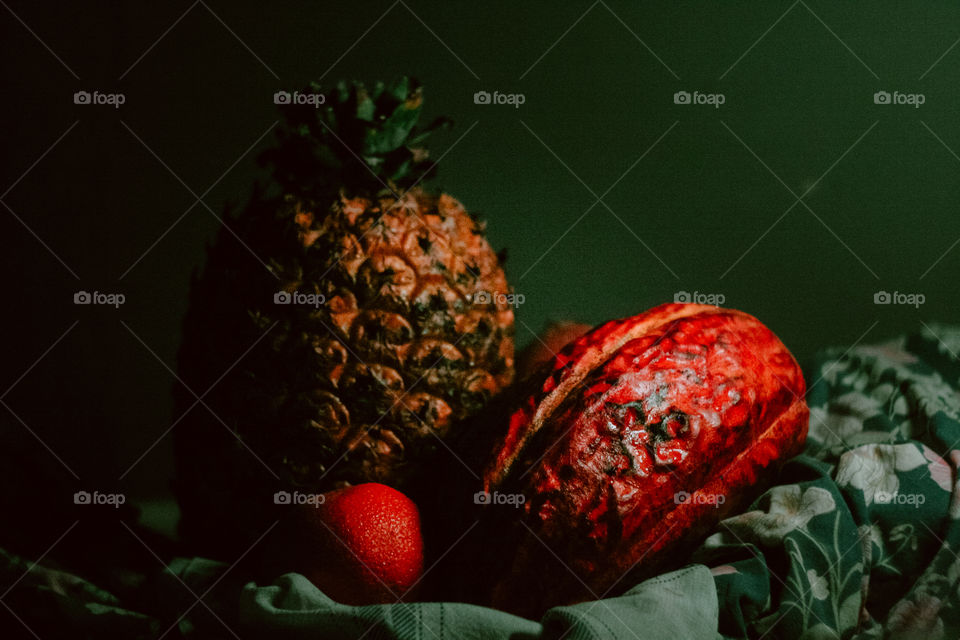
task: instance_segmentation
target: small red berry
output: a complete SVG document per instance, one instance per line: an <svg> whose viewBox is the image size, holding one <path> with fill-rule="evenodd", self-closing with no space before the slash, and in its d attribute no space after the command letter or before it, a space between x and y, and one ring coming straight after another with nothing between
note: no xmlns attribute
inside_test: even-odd
<svg viewBox="0 0 960 640"><path fill-rule="evenodd" d="M304 575L329 597L344 604L357 605L395 602L401 599L408 599L423 574L424 554L418 507L402 493L385 485L374 483L367 483L326 493L322 505L293 505L295 512L287 523L287 534L281 542L286 548L280 549L288 568Z"/></svg>

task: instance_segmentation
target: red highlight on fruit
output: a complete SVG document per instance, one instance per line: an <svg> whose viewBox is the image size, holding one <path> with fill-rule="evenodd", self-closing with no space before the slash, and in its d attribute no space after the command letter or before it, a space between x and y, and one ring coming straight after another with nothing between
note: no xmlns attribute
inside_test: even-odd
<svg viewBox="0 0 960 640"><path fill-rule="evenodd" d="M424 567L424 549L418 508L410 499L398 491L382 484L367 483L330 492L316 505L292 505L290 513L277 540L272 543L275 554L283 557L273 560L271 570L294 571L304 575L328 596L338 602L351 605L386 604L414 598Z"/></svg>
<svg viewBox="0 0 960 640"><path fill-rule="evenodd" d="M570 342L533 377L506 420L483 473L482 490L488 494L522 495L522 509L485 508L486 529L509 543L491 546L490 566L494 567L490 602L498 607L533 617L552 606L609 596L672 564L683 564L687 551L724 516L754 497L777 463L799 452L807 434L808 409L804 401L805 383L799 366L781 341L754 317L738 311L697 304L667 304L630 318L609 322Z"/></svg>

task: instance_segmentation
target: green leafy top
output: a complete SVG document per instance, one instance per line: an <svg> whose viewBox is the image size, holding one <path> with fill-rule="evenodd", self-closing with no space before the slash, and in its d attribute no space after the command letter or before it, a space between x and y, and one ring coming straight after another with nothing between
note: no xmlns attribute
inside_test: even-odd
<svg viewBox="0 0 960 640"><path fill-rule="evenodd" d="M440 117L421 129L417 125L423 105L422 87L414 80L404 77L389 87L379 82L369 89L360 83L339 83L333 93L323 93L320 84L312 82L301 93L324 94L324 103L318 107L313 104L281 104L282 120L277 135L279 145L261 155L261 162L272 167L274 177L284 191L302 197L325 199L342 189L352 192L374 193L383 189L385 184L396 189L403 189L426 177L434 168L427 162L428 152L422 143L432 131L450 124L448 119Z"/></svg>

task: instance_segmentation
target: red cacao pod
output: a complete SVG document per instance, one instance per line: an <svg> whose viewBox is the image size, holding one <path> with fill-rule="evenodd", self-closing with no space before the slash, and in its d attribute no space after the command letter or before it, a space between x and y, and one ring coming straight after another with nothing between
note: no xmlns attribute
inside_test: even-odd
<svg viewBox="0 0 960 640"><path fill-rule="evenodd" d="M536 615L551 606L605 597L673 563L724 516L754 497L774 464L799 452L806 437L808 419L803 374L791 354L770 330L747 313L704 305L668 304L627 319L606 323L570 343L529 381L528 393L511 414L482 473L483 489L488 497L483 518L496 523L485 530L508 543L488 543L498 557L486 563L493 570L491 605L523 614Z"/></svg>

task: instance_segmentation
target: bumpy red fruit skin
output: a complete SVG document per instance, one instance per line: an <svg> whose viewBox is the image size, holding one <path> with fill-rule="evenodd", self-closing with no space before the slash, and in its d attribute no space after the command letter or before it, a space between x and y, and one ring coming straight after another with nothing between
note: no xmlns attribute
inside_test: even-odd
<svg viewBox="0 0 960 640"><path fill-rule="evenodd" d="M482 476L485 491L524 494L519 545L509 551L508 571L494 582L493 605L534 616L546 607L604 596L663 565L684 546L711 528L719 519L751 496L764 471L776 462L799 452L807 433L808 411L804 401L805 383L795 360L775 335L751 315L711 306L669 303L628 319L609 322L570 343L554 358L538 388L515 410Z"/></svg>
<svg viewBox="0 0 960 640"><path fill-rule="evenodd" d="M417 584L423 572L423 548L419 512L415 504L402 493L379 483L367 483L327 493L323 504L318 507L306 506L301 508L294 523L296 531L283 542L293 547L285 550L290 568L303 574L327 595L341 603L355 605L396 602Z"/></svg>

